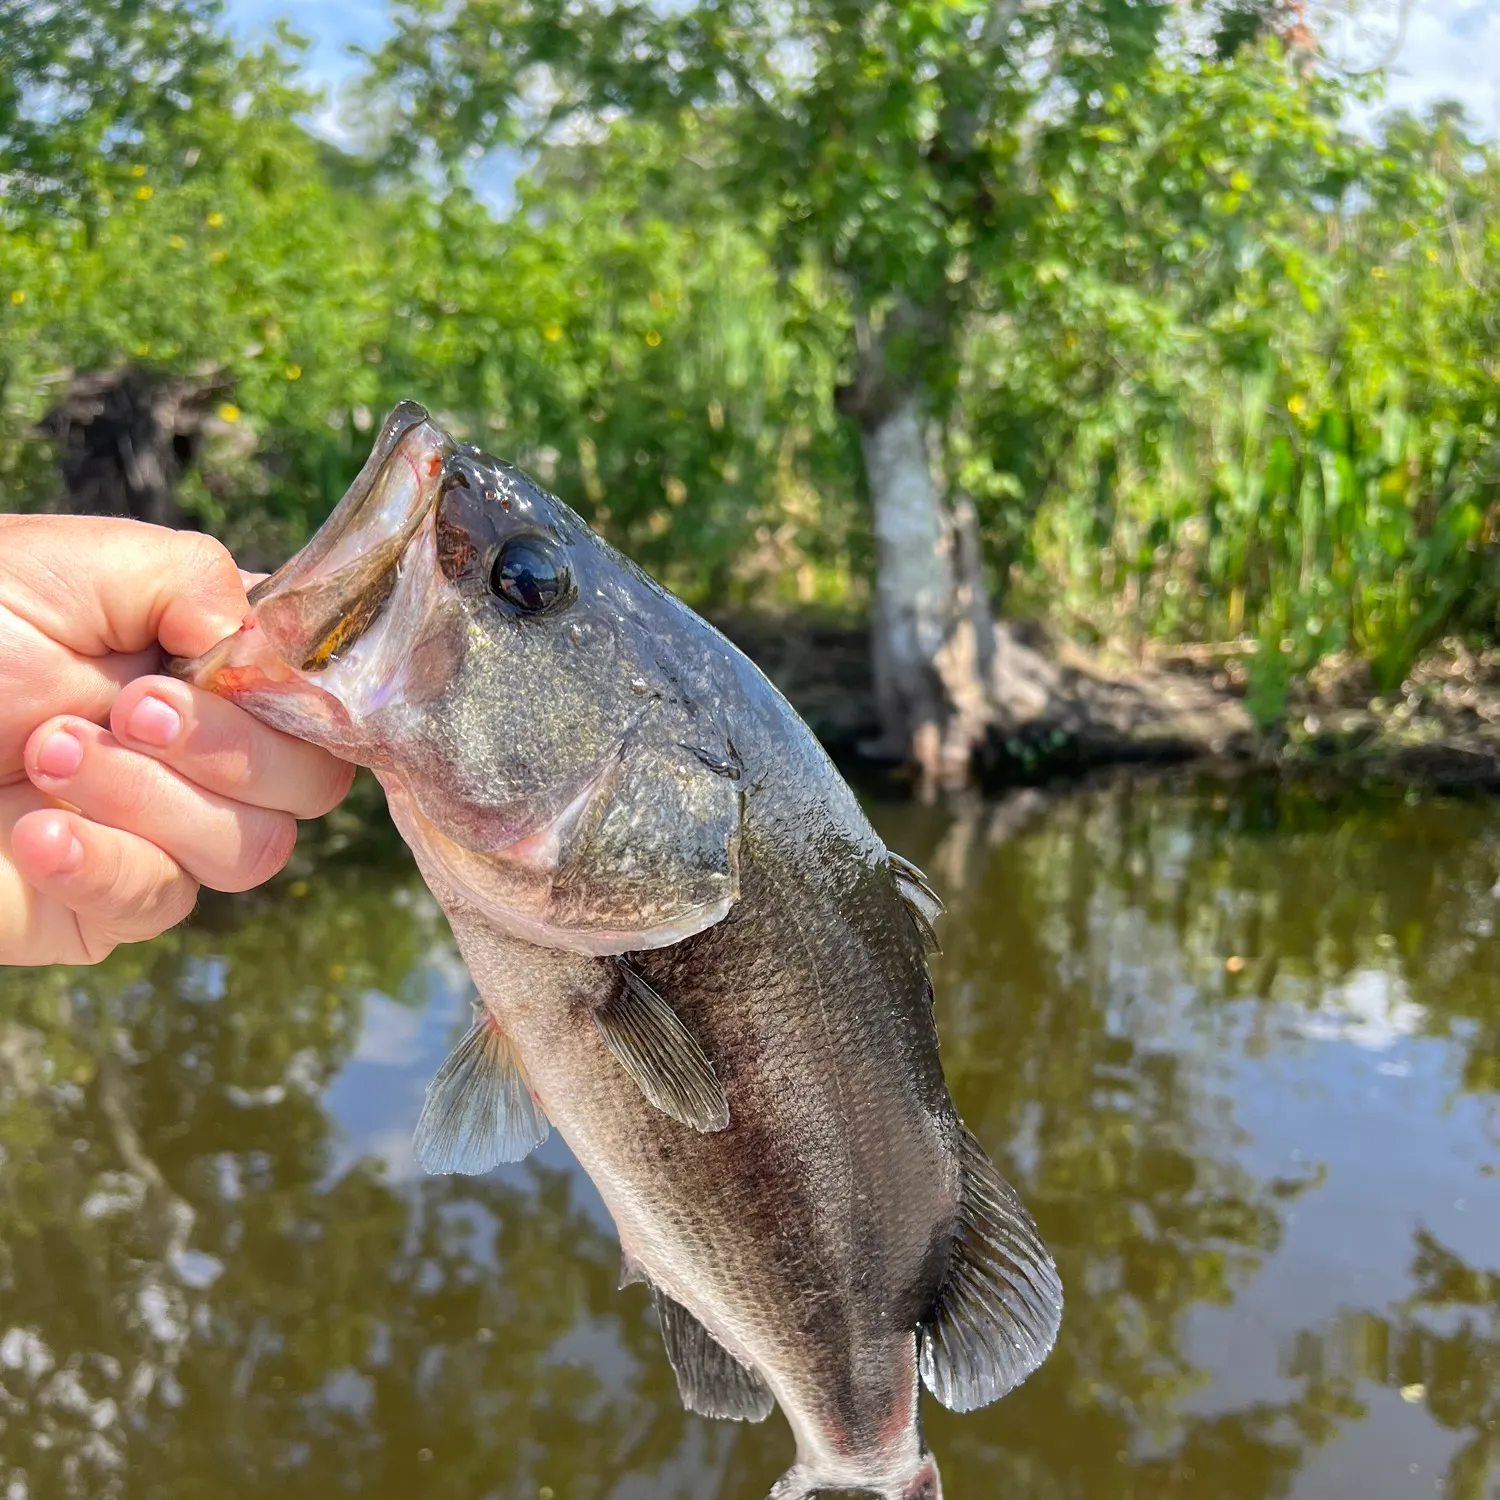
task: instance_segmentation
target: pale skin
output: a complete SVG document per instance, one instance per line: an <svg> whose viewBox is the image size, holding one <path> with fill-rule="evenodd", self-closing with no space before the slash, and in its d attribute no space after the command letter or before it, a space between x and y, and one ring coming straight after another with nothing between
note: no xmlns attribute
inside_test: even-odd
<svg viewBox="0 0 1500 1500"><path fill-rule="evenodd" d="M225 547L209 537L105 518L0 516L0 965L84 964L98 962L120 943L149 939L189 914L201 887L242 892L282 870L295 845L298 820L319 816L343 799L354 768L265 726L224 700L159 673L166 655L196 656L239 627L248 611L245 580Z"/></svg>

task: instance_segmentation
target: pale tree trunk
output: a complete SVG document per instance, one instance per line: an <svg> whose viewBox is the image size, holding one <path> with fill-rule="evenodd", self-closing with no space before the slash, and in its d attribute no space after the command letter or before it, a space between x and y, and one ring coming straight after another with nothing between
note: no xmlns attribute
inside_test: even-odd
<svg viewBox="0 0 1500 1500"><path fill-rule="evenodd" d="M876 583L872 630L872 653L884 753L917 763L925 787L960 785L968 779L974 752L983 741L991 718L986 674L993 643L972 502L960 495L950 512L935 481L925 434L926 415L919 387L898 390L875 410L858 413L876 543Z"/></svg>
<svg viewBox="0 0 1500 1500"><path fill-rule="evenodd" d="M860 429L876 546L876 569L872 640L876 692L885 751L934 763L943 716L942 692L934 661L944 641L946 616L954 585L951 552L930 468L919 404L913 391Z"/></svg>

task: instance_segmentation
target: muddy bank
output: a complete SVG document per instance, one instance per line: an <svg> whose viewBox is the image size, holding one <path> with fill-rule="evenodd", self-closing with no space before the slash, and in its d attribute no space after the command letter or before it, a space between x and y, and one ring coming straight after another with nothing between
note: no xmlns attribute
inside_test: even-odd
<svg viewBox="0 0 1500 1500"><path fill-rule="evenodd" d="M1196 762L1301 775L1393 782L1445 789L1500 789L1500 651L1476 654L1448 641L1417 665L1397 692L1378 694L1358 665L1329 662L1294 692L1283 722L1267 731L1257 727L1244 702L1245 647L1165 649L1146 661L1087 651L1036 626L1003 623L997 630L993 690L999 713L978 767L986 789L1042 784L1114 765ZM715 615L715 622L763 668L840 761L864 762L878 729L867 637L858 625L800 615Z"/></svg>

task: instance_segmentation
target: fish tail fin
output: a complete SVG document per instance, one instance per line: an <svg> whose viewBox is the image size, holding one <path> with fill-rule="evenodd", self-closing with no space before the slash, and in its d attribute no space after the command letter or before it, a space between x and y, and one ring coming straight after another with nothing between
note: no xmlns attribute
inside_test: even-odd
<svg viewBox="0 0 1500 1500"><path fill-rule="evenodd" d="M873 1500L942 1500L942 1485L935 1461L930 1454L924 1453L915 1471L901 1479L849 1484L847 1480L830 1480L819 1476L807 1466L796 1464L773 1487L767 1500L815 1500L828 1493L868 1495Z"/></svg>

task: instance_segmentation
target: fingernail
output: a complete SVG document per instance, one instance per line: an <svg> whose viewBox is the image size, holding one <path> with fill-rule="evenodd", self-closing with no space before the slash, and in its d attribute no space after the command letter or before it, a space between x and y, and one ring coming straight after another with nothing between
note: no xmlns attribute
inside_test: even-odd
<svg viewBox="0 0 1500 1500"><path fill-rule="evenodd" d="M76 835L70 835L68 847L58 862L55 873L62 875L75 873L82 865L85 853L83 845Z"/></svg>
<svg viewBox="0 0 1500 1500"><path fill-rule="evenodd" d="M176 709L161 699L145 695L130 712L125 725L127 735L138 742L160 748L170 745L182 730L182 720Z"/></svg>
<svg viewBox="0 0 1500 1500"><path fill-rule="evenodd" d="M83 748L78 738L68 730L58 730L48 737L39 748L37 755L37 767L45 775L55 778L69 778L77 772L81 764Z"/></svg>

